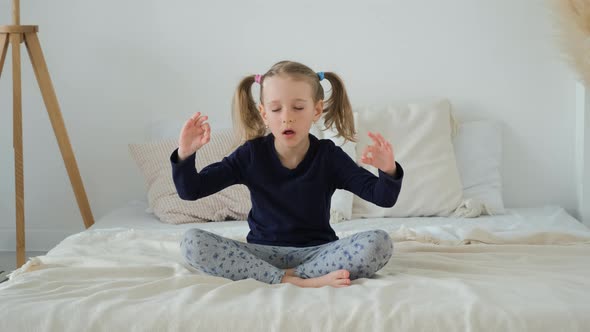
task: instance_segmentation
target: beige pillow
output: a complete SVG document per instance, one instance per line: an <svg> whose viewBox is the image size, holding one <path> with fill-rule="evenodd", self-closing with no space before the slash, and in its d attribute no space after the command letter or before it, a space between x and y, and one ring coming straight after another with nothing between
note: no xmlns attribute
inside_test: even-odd
<svg viewBox="0 0 590 332"><path fill-rule="evenodd" d="M170 156L177 146L177 139L164 139L146 143L129 144L129 152L142 173L146 184L148 203L153 212L162 222L176 224L199 222L233 220L246 220L251 207L250 194L248 188L244 185L232 185L212 195L193 201L182 200L178 195L172 179L172 168L170 162ZM235 149L232 129L222 129L212 132L211 141L197 152L195 166L199 170L210 164L221 160Z"/></svg>
<svg viewBox="0 0 590 332"><path fill-rule="evenodd" d="M358 142L356 149L358 161L365 147L373 142L367 135L368 131L379 133L392 144L396 159L404 169L404 177L400 194L393 208L383 208L354 195L352 218L376 217L449 216L461 205L463 196L463 190L452 141L452 136L456 124L452 115L450 102L445 99L401 105L391 105L384 109L363 109L358 112L357 119L358 124L357 131ZM377 176L377 168L360 163L361 165Z"/></svg>

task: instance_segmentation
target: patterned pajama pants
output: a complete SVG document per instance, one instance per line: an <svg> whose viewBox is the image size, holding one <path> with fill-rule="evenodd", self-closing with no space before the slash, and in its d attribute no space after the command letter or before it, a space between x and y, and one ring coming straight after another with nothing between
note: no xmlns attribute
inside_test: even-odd
<svg viewBox="0 0 590 332"><path fill-rule="evenodd" d="M196 228L186 231L180 245L181 251L185 259L191 266L208 274L235 280L250 278L270 284L280 283L285 273L284 269L295 268L294 275L304 279L322 276L330 272L341 269L349 270L351 280L359 278L370 278L388 262L393 252L393 244L389 235L384 230L375 230L360 232L332 242L316 246L306 247L293 247L275 246L247 243L226 238L210 232Z"/></svg>

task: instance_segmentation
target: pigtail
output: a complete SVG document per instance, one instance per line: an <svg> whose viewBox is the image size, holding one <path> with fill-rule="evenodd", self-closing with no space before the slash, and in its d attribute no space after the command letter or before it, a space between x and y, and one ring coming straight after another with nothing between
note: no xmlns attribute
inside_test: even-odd
<svg viewBox="0 0 590 332"><path fill-rule="evenodd" d="M243 78L239 84L235 92L232 104L232 117L235 137L238 146L251 139L265 135L266 131L264 123L257 109L256 104L252 96L251 90L252 86L255 81L255 75L251 75Z"/></svg>
<svg viewBox="0 0 590 332"><path fill-rule="evenodd" d="M328 129L335 125L336 129L338 133L338 137L342 137L349 141L356 142L355 134L356 135L354 122L354 118L351 105L343 82L338 75L332 72L324 72L324 78L328 80L332 86L330 98L326 100L323 112L324 114L324 126Z"/></svg>

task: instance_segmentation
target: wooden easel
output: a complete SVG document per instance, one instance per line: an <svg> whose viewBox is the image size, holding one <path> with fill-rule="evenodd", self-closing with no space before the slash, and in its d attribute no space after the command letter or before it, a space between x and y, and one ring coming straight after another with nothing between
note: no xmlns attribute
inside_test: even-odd
<svg viewBox="0 0 590 332"><path fill-rule="evenodd" d="M20 14L19 0L12 0L12 14L13 25L0 26L0 75L1 75L9 43L12 47L13 101L13 138L15 169L16 235L17 268L22 266L25 262L24 198L22 126L21 66L20 43L24 41L29 55L36 78L56 137L85 226L87 228L94 224L94 220L67 133L63 120L58 102L37 35L38 26L28 25L20 25Z"/></svg>

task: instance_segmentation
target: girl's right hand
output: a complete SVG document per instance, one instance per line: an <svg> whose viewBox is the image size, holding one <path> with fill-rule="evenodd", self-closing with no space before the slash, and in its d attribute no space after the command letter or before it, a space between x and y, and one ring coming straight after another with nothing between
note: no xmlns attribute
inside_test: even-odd
<svg viewBox="0 0 590 332"><path fill-rule="evenodd" d="M181 161L185 159L194 153L204 145L210 141L210 125L204 121L209 117L205 116L201 116L201 112L196 112L190 119L186 121L181 131L178 144L179 145L178 152L178 156Z"/></svg>

